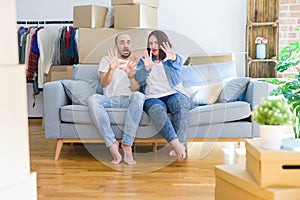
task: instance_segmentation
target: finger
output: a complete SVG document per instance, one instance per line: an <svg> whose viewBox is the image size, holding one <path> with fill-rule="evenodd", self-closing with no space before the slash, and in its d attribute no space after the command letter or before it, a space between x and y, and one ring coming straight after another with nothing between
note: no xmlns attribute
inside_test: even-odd
<svg viewBox="0 0 300 200"><path fill-rule="evenodd" d="M152 50L150 50L150 57L152 61Z"/></svg>
<svg viewBox="0 0 300 200"><path fill-rule="evenodd" d="M167 42L163 42L163 46L167 51L169 49L166 43Z"/></svg>
<svg viewBox="0 0 300 200"><path fill-rule="evenodd" d="M119 67L120 70L122 70L127 73L128 72L127 68L123 67L125 68Z"/></svg>
<svg viewBox="0 0 300 200"><path fill-rule="evenodd" d="M173 49L169 46L171 45L167 42L166 41L166 45L168 49Z"/></svg>
<svg viewBox="0 0 300 200"><path fill-rule="evenodd" d="M109 59L111 60L112 56L111 53L111 49L110 49L107 51Z"/></svg>
<svg viewBox="0 0 300 200"><path fill-rule="evenodd" d="M160 46L160 47L166 54L167 50L161 45Z"/></svg>
<svg viewBox="0 0 300 200"><path fill-rule="evenodd" d="M144 53L144 57L145 59L149 57L147 50L145 50Z"/></svg>
<svg viewBox="0 0 300 200"><path fill-rule="evenodd" d="M132 61L132 57L131 55L128 59L128 63L130 63Z"/></svg>
<svg viewBox="0 0 300 200"><path fill-rule="evenodd" d="M115 58L119 57L117 55L117 49L115 47L114 56Z"/></svg>

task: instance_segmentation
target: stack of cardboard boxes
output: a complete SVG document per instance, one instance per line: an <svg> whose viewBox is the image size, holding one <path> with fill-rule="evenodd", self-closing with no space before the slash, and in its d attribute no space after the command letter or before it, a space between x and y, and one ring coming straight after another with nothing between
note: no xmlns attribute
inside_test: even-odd
<svg viewBox="0 0 300 200"><path fill-rule="evenodd" d="M105 28L105 19L108 11L106 7L93 5L75 6L73 10L73 17L74 27L79 29L78 39L79 64L98 64L102 57L106 55L108 50L114 46L114 39L116 35L122 32L128 33L131 37L134 49L133 50L133 56L139 56L142 50L146 48L148 32L147 28L157 28L157 9L159 6L159 0L112 0L112 5L114 5L114 28Z"/></svg>
<svg viewBox="0 0 300 200"><path fill-rule="evenodd" d="M265 199L270 200L293 200L300 199L300 153L298 152L284 150L274 151L262 149L260 146L260 138L246 140L246 165L220 165L215 167L216 179L215 200L231 200L235 199L252 200L261 200Z"/></svg>

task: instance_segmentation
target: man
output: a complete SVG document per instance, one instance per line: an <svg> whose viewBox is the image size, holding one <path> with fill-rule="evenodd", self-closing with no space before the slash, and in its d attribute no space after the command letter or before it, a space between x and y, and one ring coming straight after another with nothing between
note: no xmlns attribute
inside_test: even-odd
<svg viewBox="0 0 300 200"><path fill-rule="evenodd" d="M122 157L119 151L119 142L116 140L115 135L110 125L110 119L105 108L128 108L126 114L121 147L124 153L124 163L131 165L136 164L132 154L132 145L135 138L137 129L142 116L144 99L145 99L143 94L137 91L139 89L139 85L134 76L136 61L131 59L132 42L129 35L125 34L118 34L115 39L115 50L110 49L107 56L102 59L99 65L100 84L104 89L104 95L96 94L89 98L89 107L91 118L105 141L105 143L113 157L112 164L118 164L122 161Z"/></svg>

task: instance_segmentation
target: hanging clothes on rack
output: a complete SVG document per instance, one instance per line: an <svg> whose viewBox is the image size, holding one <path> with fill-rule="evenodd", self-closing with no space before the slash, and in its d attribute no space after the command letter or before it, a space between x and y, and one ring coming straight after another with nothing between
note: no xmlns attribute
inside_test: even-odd
<svg viewBox="0 0 300 200"><path fill-rule="evenodd" d="M41 89L43 88L43 85L46 80L46 75L49 74L51 66L56 65L68 65L77 64L79 60L78 51L78 40L76 40L77 30L70 26L61 26L61 24L65 24L74 23L71 21L18 21L18 24L23 24L18 29L18 38L19 60L20 64L25 64L27 72L27 81L35 83L36 88ZM39 26L41 24L52 24L49 27ZM29 25L27 28L24 24ZM35 89L36 93L39 92ZM34 24L38 24L35 27ZM59 26L55 26L56 23Z"/></svg>
<svg viewBox="0 0 300 200"><path fill-rule="evenodd" d="M57 32L59 28L60 27L54 26L50 27L47 27L43 29L38 32L38 38L37 36L38 45L40 52L40 56L38 62L38 87L43 89L43 85L46 79L46 76L49 72L50 68L52 64L52 59L54 48L54 44L56 37Z"/></svg>

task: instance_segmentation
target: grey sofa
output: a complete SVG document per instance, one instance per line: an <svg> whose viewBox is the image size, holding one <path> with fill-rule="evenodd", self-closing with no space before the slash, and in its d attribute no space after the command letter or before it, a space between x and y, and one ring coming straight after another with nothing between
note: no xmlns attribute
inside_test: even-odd
<svg viewBox="0 0 300 200"><path fill-rule="evenodd" d="M238 140L249 138L258 137L257 124L251 121L251 111L262 99L267 97L268 93L268 84L260 81L251 79L244 89L245 90L237 100L228 102L220 102L218 101L211 105L203 105L197 106L190 111L191 116L187 133L188 140L200 141L204 139L211 139L215 140L219 139ZM72 100L68 96L63 80L61 81L47 82L44 86L44 119L45 137L48 139L57 139L57 146L55 156L56 161L59 157L64 142L97 142L102 141L101 136L97 131L91 120L89 115L88 106L84 105L74 105ZM229 79L236 79L236 67L233 61L209 64L203 64L195 66L184 66L182 72L184 86L190 91L198 86L209 85L216 82L224 83ZM88 65L81 64L73 66L73 81L86 81L93 89L93 93L101 93L102 89L99 83L98 69L98 65ZM146 113L144 113L137 132L136 143L143 142L149 142L153 143L165 141L155 128ZM126 109L107 109L111 119L111 123L117 138L121 138L124 117Z"/></svg>

